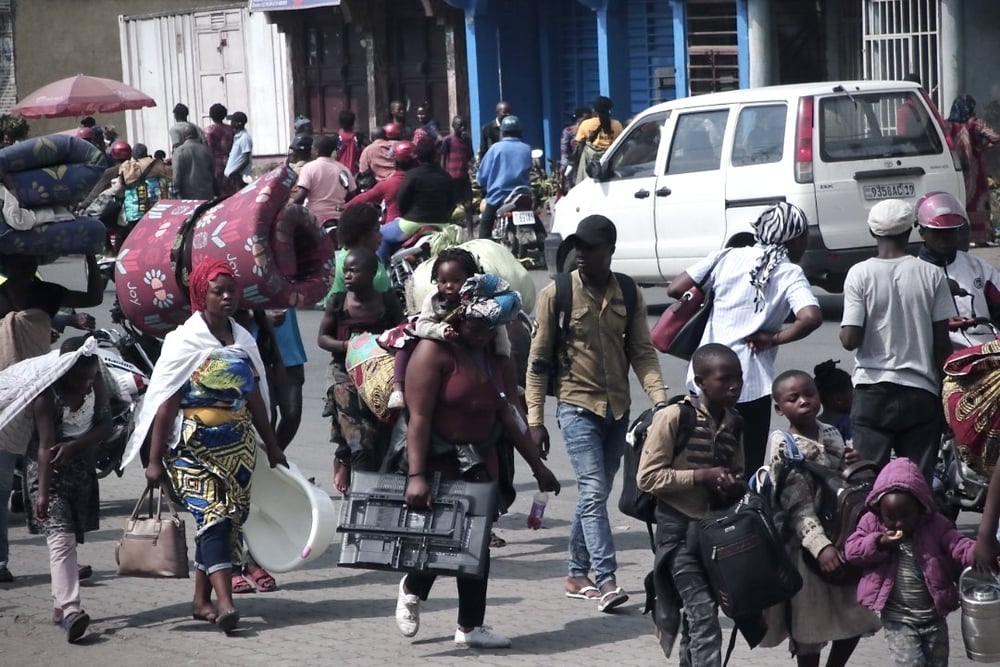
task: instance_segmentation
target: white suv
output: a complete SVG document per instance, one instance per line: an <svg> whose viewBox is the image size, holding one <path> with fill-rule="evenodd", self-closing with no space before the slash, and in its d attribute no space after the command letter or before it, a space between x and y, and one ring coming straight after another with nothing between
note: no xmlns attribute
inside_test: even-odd
<svg viewBox="0 0 1000 667"><path fill-rule="evenodd" d="M912 202L928 191L946 191L965 201L964 183L959 165L948 145L943 121L925 93L913 82L858 81L803 84L747 89L681 99L657 105L638 114L599 161L586 166L589 176L556 204L552 231L545 244L547 263L553 272L573 269L573 250L564 241L584 216L603 214L617 225L618 239L612 267L645 284L664 284L712 251L727 246L753 243L751 224L766 207L782 200L798 205L809 218L809 249L801 263L810 281L831 291L841 291L848 268L876 252L866 224L868 210L879 200L898 197Z"/></svg>

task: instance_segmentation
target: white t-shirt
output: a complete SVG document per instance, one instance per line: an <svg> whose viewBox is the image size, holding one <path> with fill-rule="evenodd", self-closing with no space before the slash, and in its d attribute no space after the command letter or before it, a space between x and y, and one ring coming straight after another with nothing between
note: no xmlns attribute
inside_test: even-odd
<svg viewBox="0 0 1000 667"><path fill-rule="evenodd" d="M1000 271L981 259L966 252L959 251L953 262L945 267L935 267L947 277L952 279L971 296L953 298L959 317L989 317L988 303L1000 303ZM957 349L983 344L995 340L995 334L987 327L981 326L962 331L951 331L950 336L953 346Z"/></svg>
<svg viewBox="0 0 1000 667"><path fill-rule="evenodd" d="M763 251L763 247L755 246L715 252L688 269L687 273L696 283L700 283L710 271L713 264L722 252L727 252L704 285L715 289L714 307L700 344L721 343L731 348L739 357L743 372L744 383L739 402L748 402L770 395L777 348L772 348L760 353L752 353L744 340L761 331L777 332L781 329L790 312L797 313L807 306L819 306L802 268L786 259L775 268L764 290L765 305L761 311L756 311L754 301L756 291L750 283L750 271ZM693 368L689 365L687 383L689 390L695 391Z"/></svg>
<svg viewBox="0 0 1000 667"><path fill-rule="evenodd" d="M235 173L235 169L244 155L252 156L253 148L252 138L246 130L241 130L235 134L231 150L224 173L225 177L230 177ZM243 168L239 174L245 176L252 173L252 160L248 160L247 164Z"/></svg>
<svg viewBox="0 0 1000 667"><path fill-rule="evenodd" d="M943 272L929 263L910 256L892 259L871 258L854 266L848 272L845 282L842 326L863 327L862 341L855 354L856 367L853 377L854 384L871 384L885 382L926 390L936 395L940 394L940 384L934 358L932 323L948 320L957 314Z"/></svg>

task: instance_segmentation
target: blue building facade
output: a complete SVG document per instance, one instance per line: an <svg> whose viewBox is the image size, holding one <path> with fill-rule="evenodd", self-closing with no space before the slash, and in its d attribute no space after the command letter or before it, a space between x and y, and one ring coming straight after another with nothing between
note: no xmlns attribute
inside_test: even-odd
<svg viewBox="0 0 1000 667"><path fill-rule="evenodd" d="M544 146L548 156L557 157L559 136L575 108L589 105L597 95L608 95L615 103L613 115L623 121L652 104L673 99L687 87L678 87L675 63L678 43L685 44L684 22L675 20L676 6L685 4L677 0L492 0L445 0L449 5L464 10L470 116L476 126L491 120L496 102L502 99L509 101L525 125L525 140L535 146Z"/></svg>

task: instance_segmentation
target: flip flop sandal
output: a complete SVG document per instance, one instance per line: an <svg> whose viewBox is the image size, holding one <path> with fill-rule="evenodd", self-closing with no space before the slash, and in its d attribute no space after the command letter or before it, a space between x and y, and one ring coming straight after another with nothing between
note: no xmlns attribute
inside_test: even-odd
<svg viewBox="0 0 1000 667"><path fill-rule="evenodd" d="M601 612L609 612L628 601L629 597L619 586L615 589L607 592L602 595L598 604L598 610Z"/></svg>
<svg viewBox="0 0 1000 667"><path fill-rule="evenodd" d="M240 615L237 609L231 609L219 614L215 622L215 623L219 629L227 634L235 630L240 620Z"/></svg>
<svg viewBox="0 0 1000 667"><path fill-rule="evenodd" d="M586 585L574 592L566 591L564 595L568 598L586 600L592 600L599 597L599 589L591 585ZM598 593L598 595L590 595L590 593Z"/></svg>
<svg viewBox="0 0 1000 667"><path fill-rule="evenodd" d="M218 613L214 610L207 613L202 613L192 612L192 616L193 620L199 621L203 621L214 624L217 622L218 617Z"/></svg>
<svg viewBox="0 0 1000 667"><path fill-rule="evenodd" d="M233 574L231 581L233 594L246 594L255 592L256 590L253 584L242 574Z"/></svg>
<svg viewBox="0 0 1000 667"><path fill-rule="evenodd" d="M244 576L248 577L259 592L271 592L275 591L277 587L276 582L272 575L262 568L260 568Z"/></svg>
<svg viewBox="0 0 1000 667"><path fill-rule="evenodd" d="M88 565L79 565L78 568L78 577L81 581L89 578L93 575L93 571L92 566Z"/></svg>

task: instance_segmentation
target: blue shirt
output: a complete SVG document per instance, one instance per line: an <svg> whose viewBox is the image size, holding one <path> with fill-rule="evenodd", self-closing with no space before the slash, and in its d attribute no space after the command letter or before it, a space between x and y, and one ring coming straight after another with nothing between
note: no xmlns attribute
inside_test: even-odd
<svg viewBox="0 0 1000 667"><path fill-rule="evenodd" d="M252 139L247 131L244 129L235 134L229 157L225 168L224 175L228 177L234 175L236 167L243 156L252 156L253 148ZM240 175L249 175L252 171L252 160L248 160L246 164L240 172Z"/></svg>
<svg viewBox="0 0 1000 667"><path fill-rule="evenodd" d="M279 326L274 328L274 336L285 367L303 365L307 359L300 333L295 309L291 308L286 311L285 321Z"/></svg>
<svg viewBox="0 0 1000 667"><path fill-rule="evenodd" d="M486 202L493 207L499 207L516 186L530 186L531 150L529 146L516 137L504 137L499 142L492 145L483 157L477 173L477 180L486 193Z"/></svg>

